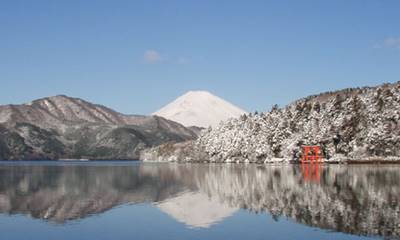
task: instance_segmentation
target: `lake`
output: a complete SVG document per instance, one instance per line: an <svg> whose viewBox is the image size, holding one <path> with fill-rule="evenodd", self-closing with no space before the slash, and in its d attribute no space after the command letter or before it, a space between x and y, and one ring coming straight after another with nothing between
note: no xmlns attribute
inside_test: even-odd
<svg viewBox="0 0 400 240"><path fill-rule="evenodd" d="M0 162L0 239L189 239L374 239L400 239L400 165L266 165L244 164L186 164L107 161L103 162L81 162L75 161L47 162Z"/></svg>

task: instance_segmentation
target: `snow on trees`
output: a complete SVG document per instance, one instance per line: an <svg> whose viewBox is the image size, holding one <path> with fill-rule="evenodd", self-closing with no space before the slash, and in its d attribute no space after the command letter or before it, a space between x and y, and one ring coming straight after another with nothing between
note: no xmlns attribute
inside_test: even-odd
<svg viewBox="0 0 400 240"><path fill-rule="evenodd" d="M197 141L199 146L201 146L214 162L267 162L278 159L299 160L302 144L320 145L326 159L344 157L344 158L358 160L370 158L400 157L400 83L395 84L387 84L374 88L347 89L332 93L326 93L301 99L283 108L278 108L275 104L270 112L264 113L243 115L236 119L229 120L212 129L204 132Z"/></svg>

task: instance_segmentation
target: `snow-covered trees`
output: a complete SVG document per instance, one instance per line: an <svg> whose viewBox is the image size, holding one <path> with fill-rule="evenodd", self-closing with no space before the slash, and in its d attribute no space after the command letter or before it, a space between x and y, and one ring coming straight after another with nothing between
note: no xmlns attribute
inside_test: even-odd
<svg viewBox="0 0 400 240"><path fill-rule="evenodd" d="M299 100L283 108L273 107L270 112L244 116L237 119L232 119L204 132L197 141L197 146L203 149L209 156L211 161L222 162L242 161L247 162L263 162L278 158L290 160L297 160L300 156L301 145L307 145L316 144L322 147L325 158L343 157L348 159L359 160L375 158L383 159L387 157L400 157L400 83L387 84L374 88L347 89L331 93L327 93L309 97Z"/></svg>

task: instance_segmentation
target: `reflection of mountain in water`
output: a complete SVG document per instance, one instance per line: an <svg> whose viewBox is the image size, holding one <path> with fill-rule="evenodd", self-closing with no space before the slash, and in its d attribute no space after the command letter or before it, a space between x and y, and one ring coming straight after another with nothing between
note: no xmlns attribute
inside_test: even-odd
<svg viewBox="0 0 400 240"><path fill-rule="evenodd" d="M168 199L164 202L157 204L160 209L168 214L177 220L189 226L196 227L201 227L205 228L209 227L213 224L219 222L235 213L238 209L238 208L227 205L222 204L218 198L213 198L203 193L199 192L185 192L183 194L173 198Z"/></svg>
<svg viewBox="0 0 400 240"><path fill-rule="evenodd" d="M248 209L255 212L265 211L277 216L283 215L307 225L349 233L368 235L373 234L384 236L400 236L400 175L399 166L325 166L318 183L304 181L299 167L294 165L274 166L241 165L159 164L138 164L125 166L0 166L0 212L12 214L19 213L30 215L34 217L62 223L67 220L76 219L103 212L115 206L126 203L155 202L158 207L179 221L194 227L207 227L231 215L239 208Z"/></svg>
<svg viewBox="0 0 400 240"><path fill-rule="evenodd" d="M173 179L173 175L162 177L155 177L148 173L148 168L135 166L121 166L117 167L105 166L35 166L31 167L25 166L0 167L0 211L4 213L23 213L34 217L62 223L67 220L82 218L89 215L103 212L117 205L128 203L153 202L165 199L188 188Z"/></svg>

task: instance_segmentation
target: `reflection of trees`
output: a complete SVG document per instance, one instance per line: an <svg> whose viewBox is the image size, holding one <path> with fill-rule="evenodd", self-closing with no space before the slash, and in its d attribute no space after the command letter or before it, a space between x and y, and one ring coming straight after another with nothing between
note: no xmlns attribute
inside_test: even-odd
<svg viewBox="0 0 400 240"><path fill-rule="evenodd" d="M17 213L28 214L34 217L60 222L70 219L76 219L103 212L117 205L127 203L166 201L172 197L185 191L200 191L234 208L238 207L256 212L270 212L277 220L279 216L286 216L307 225L344 232L358 234L389 236L400 236L400 174L398 167L384 166L323 166L319 182L305 181L300 166L294 165L279 166L196 164L142 164L127 166L33 166L16 166L0 167L0 212L13 214Z"/></svg>
<svg viewBox="0 0 400 240"><path fill-rule="evenodd" d="M303 224L355 234L374 234L388 236L400 236L400 188L398 184L400 180L400 174L396 168L387 167L349 166L333 166L325 167L321 177L321 184L305 182L301 174L300 167L291 165L259 167L252 165L245 167L236 165L231 167L210 170L203 179L197 179L200 189L212 195L218 195L230 205L242 207L256 212L267 211L274 215L283 215L294 219Z"/></svg>

